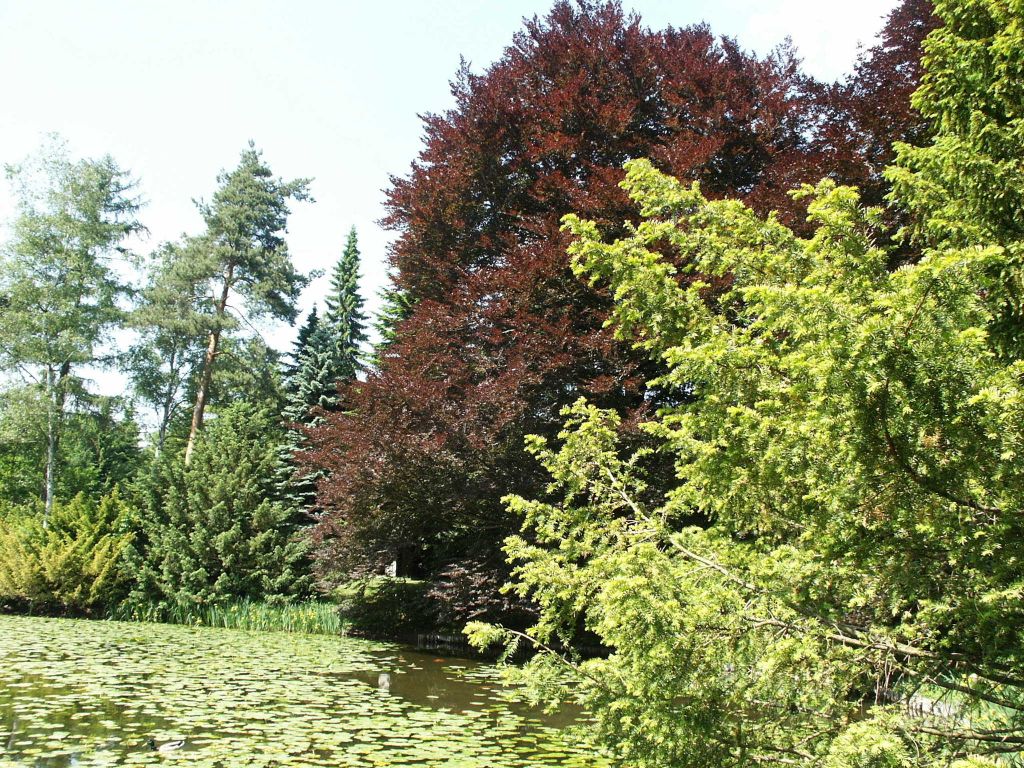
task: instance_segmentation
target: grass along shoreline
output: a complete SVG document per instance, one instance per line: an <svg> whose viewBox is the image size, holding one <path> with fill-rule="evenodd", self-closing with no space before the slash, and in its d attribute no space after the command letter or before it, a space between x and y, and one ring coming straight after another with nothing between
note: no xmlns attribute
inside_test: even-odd
<svg viewBox="0 0 1024 768"><path fill-rule="evenodd" d="M118 607L109 612L107 618L111 620L161 623L273 632L271 631L325 635L343 635L348 624L342 618L335 603L316 601L277 605L251 600L239 600L227 604L165 605L153 604L142 606Z"/></svg>

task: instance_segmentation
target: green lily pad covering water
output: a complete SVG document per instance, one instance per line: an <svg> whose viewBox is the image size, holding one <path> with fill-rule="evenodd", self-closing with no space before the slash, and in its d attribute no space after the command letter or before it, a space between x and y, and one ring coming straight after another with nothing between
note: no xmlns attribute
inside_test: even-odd
<svg viewBox="0 0 1024 768"><path fill-rule="evenodd" d="M602 763L570 746L556 726L519 703L499 684L496 670L489 666L410 653L402 648L355 639L157 625L0 616L0 767L27 766L189 765L194 766L445 766L449 768L592 767Z"/></svg>

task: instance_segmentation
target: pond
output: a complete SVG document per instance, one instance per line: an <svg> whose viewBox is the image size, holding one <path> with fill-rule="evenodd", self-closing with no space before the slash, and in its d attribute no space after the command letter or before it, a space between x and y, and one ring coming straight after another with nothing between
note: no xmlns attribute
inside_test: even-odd
<svg viewBox="0 0 1024 768"><path fill-rule="evenodd" d="M528 766L598 767L601 763L570 746L555 722L515 701L512 692L501 686L494 666L413 653L401 647L349 638L250 632L165 625L0 616L0 766L41 767L130 765L249 766L447 766L451 768L516 768Z"/></svg>

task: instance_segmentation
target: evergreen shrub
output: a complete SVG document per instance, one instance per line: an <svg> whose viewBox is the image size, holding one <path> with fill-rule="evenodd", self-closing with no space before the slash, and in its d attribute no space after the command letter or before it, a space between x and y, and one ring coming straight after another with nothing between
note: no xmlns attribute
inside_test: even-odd
<svg viewBox="0 0 1024 768"><path fill-rule="evenodd" d="M128 576L124 566L124 554L132 539L125 526L130 510L116 489L97 501L80 494L67 503L56 502L49 517L44 517L41 505L10 508L0 519L0 602L49 612L86 613L114 605L122 599L127 590Z"/></svg>
<svg viewBox="0 0 1024 768"><path fill-rule="evenodd" d="M282 603L307 596L310 586L305 563L305 544L301 541L302 511L278 494L281 431L270 412L239 403L220 412L202 431L189 466L171 454L156 463L149 477L139 487L141 513L139 539L131 554L138 580L130 601L135 606L155 602L164 605L224 605L241 599Z"/></svg>

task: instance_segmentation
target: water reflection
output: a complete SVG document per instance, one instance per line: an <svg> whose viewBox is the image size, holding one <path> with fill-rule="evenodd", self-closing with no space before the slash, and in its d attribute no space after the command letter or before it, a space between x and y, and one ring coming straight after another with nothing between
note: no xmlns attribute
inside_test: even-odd
<svg viewBox="0 0 1024 768"><path fill-rule="evenodd" d="M379 693L395 696L414 705L458 713L478 712L489 709L517 714L528 719L534 719L552 727L563 728L577 721L581 715L578 709L570 705L555 715L544 714L522 702L498 680L491 665L464 659L440 657L407 651L396 654L370 654L380 661L377 669L366 672L354 672L347 676L375 687Z"/></svg>

